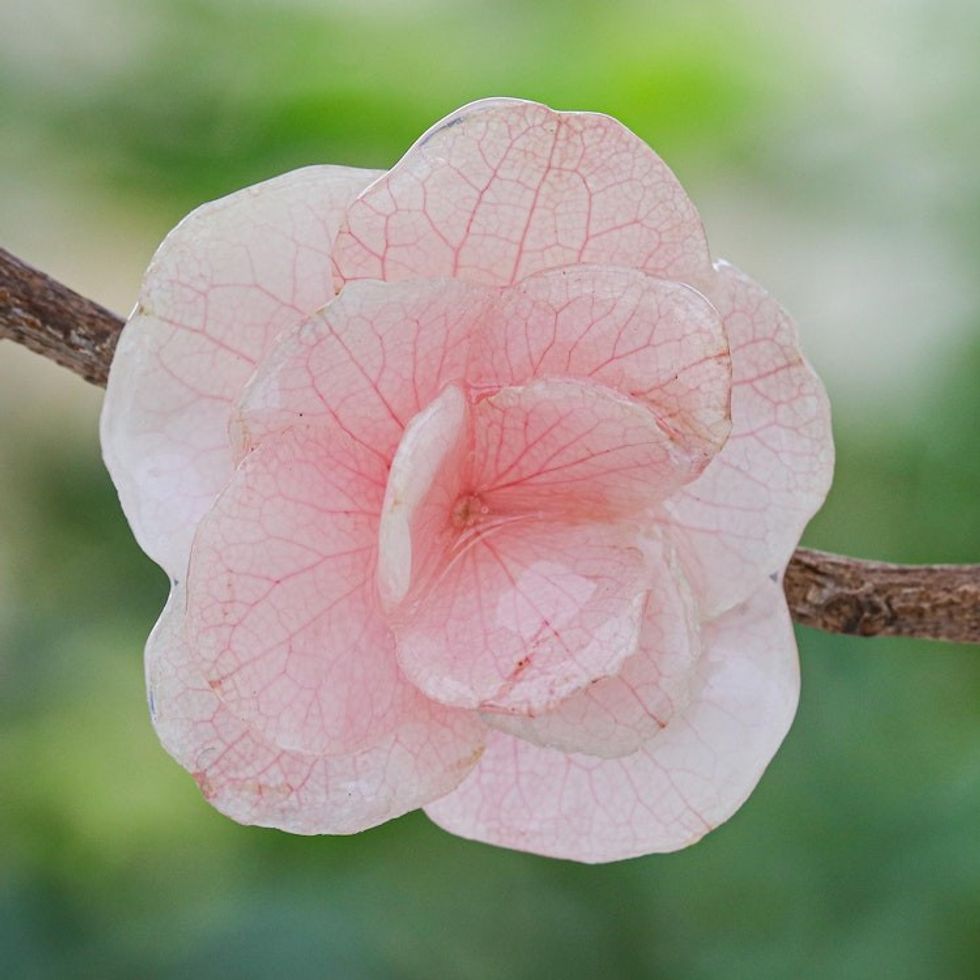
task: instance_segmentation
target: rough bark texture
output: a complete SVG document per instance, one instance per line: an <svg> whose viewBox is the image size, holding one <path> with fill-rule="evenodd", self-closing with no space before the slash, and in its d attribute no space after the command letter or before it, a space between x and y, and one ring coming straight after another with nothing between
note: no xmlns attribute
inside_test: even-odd
<svg viewBox="0 0 980 980"><path fill-rule="evenodd" d="M105 387L109 366L123 321L112 312L78 294L0 248L0 337L13 340L68 368L94 384Z"/></svg>
<svg viewBox="0 0 980 980"><path fill-rule="evenodd" d="M799 548L788 566L784 585L790 609L796 622L829 632L866 636L908 636L964 643L980 643L980 565L898 565L858 559ZM116 342L124 321L115 314L85 298L0 248L0 338L11 339L66 367L98 386L105 385Z"/></svg>
<svg viewBox="0 0 980 980"><path fill-rule="evenodd" d="M798 549L789 566L783 583L795 621L831 632L868 636L910 636L966 643L980 643L980 565L901 565L856 559L808 549Z"/></svg>

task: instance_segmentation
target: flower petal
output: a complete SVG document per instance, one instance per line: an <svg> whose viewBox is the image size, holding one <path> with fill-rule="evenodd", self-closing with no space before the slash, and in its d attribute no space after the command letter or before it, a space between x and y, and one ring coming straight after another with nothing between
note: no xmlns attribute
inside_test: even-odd
<svg viewBox="0 0 980 980"><path fill-rule="evenodd" d="M518 518L476 525L460 539L447 566L433 583L392 621L397 636L399 661L407 676L429 697L455 706L529 712L547 707L600 677L614 673L636 648L646 591L645 557L632 541L636 530L606 526L545 523Z"/></svg>
<svg viewBox="0 0 980 980"><path fill-rule="evenodd" d="M227 433L231 405L278 333L298 323L333 296L331 245L347 203L378 174L373 171L323 166L299 170L240 191L197 209L177 226L159 248L144 280L137 306L121 336L111 367L101 424L103 453L125 512L142 548L174 578L183 578L193 530L233 471Z"/></svg>
<svg viewBox="0 0 980 980"><path fill-rule="evenodd" d="M484 327L475 337L468 378L477 387L524 384L537 377L573 377L603 384L646 403L673 432L679 445L693 453L702 453L706 460L722 446L730 429L731 367L726 334L717 310L700 293L683 284L654 279L632 269L584 266L538 274L507 290L490 311Z"/></svg>
<svg viewBox="0 0 980 980"><path fill-rule="evenodd" d="M241 399L237 418L239 447L245 452L270 434L298 421L332 419L355 440L389 463L408 421L431 402L446 383L463 379L471 336L482 319L493 292L482 287L451 280L428 280L391 284L375 282L354 283L289 337L284 338L260 367Z"/></svg>
<svg viewBox="0 0 980 980"><path fill-rule="evenodd" d="M405 714L398 727L367 748L347 754L326 756L285 750L273 744L231 712L203 677L195 653L183 635L183 589L175 590L148 643L146 655L148 694L153 724L166 750L193 775L210 804L240 823L272 827L299 834L349 834L371 827L414 809L454 788L480 757L483 729L472 713L452 711L418 696L413 711Z"/></svg>
<svg viewBox="0 0 980 980"><path fill-rule="evenodd" d="M648 542L647 551L651 561L650 587L637 652L627 659L618 673L598 681L559 703L554 709L533 717L488 712L483 716L488 725L541 746L613 759L635 752L685 708L691 699L696 663L701 654L700 628L696 618L696 605L674 559L656 542Z"/></svg>
<svg viewBox="0 0 980 980"><path fill-rule="evenodd" d="M190 560L186 631L203 675L227 708L266 740L280 748L318 754L346 754L374 744L395 730L415 708L416 694L397 669L392 636L378 608L375 589L375 542L386 473L376 457L331 425L294 427L250 454L200 526Z"/></svg>
<svg viewBox="0 0 980 980"><path fill-rule="evenodd" d="M451 548L454 529L452 522L453 512L460 492L465 460L471 451L466 397L458 386L451 385L409 423L390 467L378 534L378 581L380 597L387 608L393 608L405 599L413 583L425 582Z"/></svg>
<svg viewBox="0 0 980 980"><path fill-rule="evenodd" d="M367 278L393 280L418 277L453 276L490 284L508 284L545 269L582 263L617 264L696 284L710 277L710 258L699 215L672 172L647 145L615 119L594 113L559 113L537 103L497 98L468 105L430 128L383 179L365 191L351 206L334 252L342 281Z"/></svg>
<svg viewBox="0 0 980 980"><path fill-rule="evenodd" d="M834 457L828 400L822 383L801 354L795 325L779 305L757 284L727 263L718 263L718 282L713 297L729 333L733 362L732 435L698 480L683 488L665 504L666 523L706 616L714 616L751 594L766 577L783 572L805 526L823 502L831 483Z"/></svg>
<svg viewBox="0 0 980 980"><path fill-rule="evenodd" d="M471 480L474 491L492 513L532 513L573 520L601 520L632 515L656 503L701 473L707 460L701 455L687 453L645 405L602 385L562 378L537 380L526 386L505 388L476 403L473 412L475 451Z"/></svg>
<svg viewBox="0 0 980 980"><path fill-rule="evenodd" d="M789 728L798 701L798 665L794 637L781 587L769 580L747 601L705 628L705 652L699 664L701 687L686 710L634 754L618 759L603 759L542 748L504 733L492 732L480 763L456 790L425 808L429 816L443 828L459 835L525 851L589 862L603 862L686 847L732 815L751 792Z"/></svg>

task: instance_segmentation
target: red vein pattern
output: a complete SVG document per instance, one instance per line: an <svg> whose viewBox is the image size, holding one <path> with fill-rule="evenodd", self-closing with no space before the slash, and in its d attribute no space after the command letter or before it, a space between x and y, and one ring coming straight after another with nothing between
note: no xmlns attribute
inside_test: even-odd
<svg viewBox="0 0 980 980"><path fill-rule="evenodd" d="M424 805L435 821L463 836L581 861L605 861L686 846L731 815L755 785L791 723L798 694L797 660L781 579L800 533L828 490L833 459L826 399L785 313L755 284L727 264L712 265L697 212L664 163L632 133L606 116L556 112L532 103L496 99L466 107L433 128L387 174L311 167L203 207L174 230L153 261L110 374L102 427L106 459L137 537L174 579L174 592L146 652L151 711L162 741L214 805L238 820L305 833L347 833Z"/></svg>

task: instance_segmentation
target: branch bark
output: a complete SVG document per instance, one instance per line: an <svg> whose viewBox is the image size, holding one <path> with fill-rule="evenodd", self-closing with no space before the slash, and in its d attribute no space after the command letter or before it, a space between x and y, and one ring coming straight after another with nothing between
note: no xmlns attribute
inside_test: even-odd
<svg viewBox="0 0 980 980"><path fill-rule="evenodd" d="M109 367L123 322L118 316L96 303L85 298L0 248L0 338L11 339L71 370L93 384L105 387Z"/></svg>
<svg viewBox="0 0 980 980"><path fill-rule="evenodd" d="M980 643L980 565L899 565L830 554L808 549L798 549L789 563L784 584L790 610L795 622L829 632L867 636L907 636L963 643ZM85 298L0 248L0 338L10 339L66 367L95 385L104 386L123 320L109 310Z"/></svg>
<svg viewBox="0 0 980 980"><path fill-rule="evenodd" d="M980 565L902 565L859 559L800 548L795 553L785 574L784 585L791 613L796 622L830 632L869 636L906 636L966 643L980 643Z"/></svg>

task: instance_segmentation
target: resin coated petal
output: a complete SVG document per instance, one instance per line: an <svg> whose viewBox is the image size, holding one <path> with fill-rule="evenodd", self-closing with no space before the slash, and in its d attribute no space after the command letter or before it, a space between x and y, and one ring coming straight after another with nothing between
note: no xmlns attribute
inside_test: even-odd
<svg viewBox="0 0 980 980"><path fill-rule="evenodd" d="M727 263L719 263L713 299L723 316L731 343L733 367L732 433L726 445L697 480L677 493L665 506L667 521L687 574L707 616L715 615L751 594L765 577L783 572L808 521L821 506L831 484L834 456L828 400L822 383L801 354L795 325L781 307L757 284Z"/></svg>
<svg viewBox="0 0 980 980"><path fill-rule="evenodd" d="M656 540L647 540L646 550L651 562L650 587L637 652L627 659L617 674L598 681L560 703L553 709L534 717L488 713L483 718L492 727L545 747L609 758L619 757L635 752L686 707L692 695L692 685L697 676L694 669L701 652L701 639L695 603L675 562Z"/></svg>
<svg viewBox="0 0 980 980"><path fill-rule="evenodd" d="M634 514L657 503L702 471L704 458L683 452L647 406L604 386L569 379L542 379L525 386L506 388L478 402L473 409L474 455L471 480L478 498L495 514L534 513L577 521L605 520Z"/></svg>
<svg viewBox="0 0 980 980"><path fill-rule="evenodd" d="M594 680L615 672L636 649L646 592L645 556L631 541L636 530L598 525L551 524L517 518L476 525L460 538L444 570L421 595L415 596L393 623L398 640L398 659L408 677L429 697L454 706L528 712L548 707Z"/></svg>
<svg viewBox="0 0 980 980"><path fill-rule="evenodd" d="M600 263L634 267L652 274L700 284L710 276L710 259L700 217L671 170L647 145L614 118L592 113L560 113L533 102L497 99L467 105L431 128L379 182L365 191L351 206L334 254L341 280L454 276L497 286L513 283L541 270L582 263Z"/></svg>
<svg viewBox="0 0 980 980"><path fill-rule="evenodd" d="M296 426L248 455L200 527L193 546L189 575L186 632L206 680L228 709L271 743L286 749L323 754L345 754L376 743L398 727L415 702L415 693L397 670L393 638L379 611L375 587L375 545L386 471L377 458L333 426Z"/></svg>
<svg viewBox="0 0 980 980"><path fill-rule="evenodd" d="M121 336L111 367L101 424L102 452L139 545L174 578L183 578L194 528L232 474L233 460L227 435L231 406L279 333L295 326L334 295L330 248L348 202L379 174L373 171L324 166L299 170L240 191L197 209L178 225L159 248L145 276L137 306Z"/></svg>
<svg viewBox="0 0 980 980"><path fill-rule="evenodd" d="M647 404L673 433L680 448L707 461L722 446L730 430L731 367L726 334L719 314L703 295L683 284L655 279L631 269L585 266L536 275L504 292L475 340L468 376L475 386L520 385L538 377L572 377L601 383Z"/></svg>
<svg viewBox="0 0 980 980"><path fill-rule="evenodd" d="M390 467L378 534L378 581L380 597L387 608L394 607L405 599L413 582L424 582L452 545L454 509L460 494L465 462L470 451L468 404L460 387L449 385L442 394L409 423Z"/></svg>
<svg viewBox="0 0 980 980"><path fill-rule="evenodd" d="M217 808L238 821L307 834L357 832L423 805L449 831L504 846L591 863L686 847L733 813L755 785L790 725L798 695L797 653L780 580L798 537L829 488L833 457L826 396L799 351L793 323L760 288L728 264L712 263L698 213L669 168L636 135L606 115L560 112L522 100L494 99L467 105L433 126L388 173L315 166L251 187L194 211L160 245L115 354L101 421L104 457L137 540L171 577L171 597L145 651L150 709L160 739Z"/></svg>
<svg viewBox="0 0 980 980"><path fill-rule="evenodd" d="M176 589L148 642L146 653L148 695L154 727L165 749L195 778L208 802L239 823L272 827L298 834L344 834L357 832L392 819L438 797L455 787L480 756L484 731L472 713L453 711L417 696L413 710L405 714L399 725L368 748L346 754L325 756L281 749L231 712L204 678L194 650L186 641L183 629L184 594Z"/></svg>
<svg viewBox="0 0 980 980"><path fill-rule="evenodd" d="M445 830L485 842L546 855L593 863L679 849L693 843L733 814L751 792L787 732L796 708L799 680L795 642L781 586L767 581L751 599L704 628L705 653L699 662L700 687L684 712L634 754L615 760L542 748L500 732L491 733L481 762L456 790L426 807L427 814Z"/></svg>
<svg viewBox="0 0 980 980"><path fill-rule="evenodd" d="M261 442L265 437L299 421L332 419L355 440L389 463L408 421L431 402L445 384L464 378L471 336L481 321L492 291L450 279L395 283L364 282L348 285L338 298L289 337L284 338L262 365L242 397L238 412L238 438L243 451Z"/></svg>

